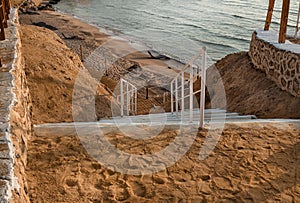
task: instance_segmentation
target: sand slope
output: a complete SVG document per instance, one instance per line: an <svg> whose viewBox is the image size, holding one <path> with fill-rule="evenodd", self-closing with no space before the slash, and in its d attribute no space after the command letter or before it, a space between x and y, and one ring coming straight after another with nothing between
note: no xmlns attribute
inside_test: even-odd
<svg viewBox="0 0 300 203"><path fill-rule="evenodd" d="M33 123L66 122L72 122L72 96L75 82L78 72L84 68L78 56L66 46L64 42L54 33L48 29L42 28L35 26L21 26L22 53L24 58L25 66L25 70L28 82L30 93L32 100L32 115ZM110 95L100 84L96 99L97 106L96 111L99 116L105 117L110 115L110 98L100 95ZM86 82L93 84L97 82L92 78L86 78Z"/></svg>
<svg viewBox="0 0 300 203"><path fill-rule="evenodd" d="M220 60L215 64L220 73L222 80L215 81L215 78L210 75L210 71L209 69L207 79L214 82L216 88L222 81L225 87L227 102L227 110L230 112L237 112L248 115L255 115L261 118L300 118L300 98L295 97L286 92L281 90L275 83L266 77L265 73L255 69L249 57L247 52L241 52L239 53L231 54ZM219 97L218 90L219 89L215 88L212 95L212 100L218 101Z"/></svg>

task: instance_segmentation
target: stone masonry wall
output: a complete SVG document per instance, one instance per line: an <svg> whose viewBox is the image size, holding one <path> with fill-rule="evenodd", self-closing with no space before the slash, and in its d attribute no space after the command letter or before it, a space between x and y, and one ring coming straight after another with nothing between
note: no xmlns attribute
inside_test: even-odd
<svg viewBox="0 0 300 203"><path fill-rule="evenodd" d="M300 97L300 54L289 51L282 49L276 47L270 43L259 38L255 31L252 36L252 40L251 42L249 54L253 63L255 68L259 69L266 73L267 77L276 82L281 89L286 91L293 95L293 96ZM298 46L297 44L293 46Z"/></svg>
<svg viewBox="0 0 300 203"><path fill-rule="evenodd" d="M9 27L5 29L6 40L0 42L0 55L2 62L2 67L0 67L0 203L13 202L29 202L29 199L26 194L25 165L26 167L26 151L27 139L29 139L31 131L30 112L31 112L29 92L26 84L26 80L22 58L20 49L21 45L18 30L19 25L17 11L16 9L12 9L9 23Z"/></svg>

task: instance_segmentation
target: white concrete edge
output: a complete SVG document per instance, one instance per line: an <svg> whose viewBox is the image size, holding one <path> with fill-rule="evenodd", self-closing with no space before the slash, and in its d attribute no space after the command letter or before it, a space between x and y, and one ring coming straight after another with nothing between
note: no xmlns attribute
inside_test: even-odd
<svg viewBox="0 0 300 203"><path fill-rule="evenodd" d="M15 78L13 72L14 71L16 70L19 58L18 52L18 48L20 45L20 39L17 26L19 25L18 14L18 9L14 8L11 9L11 13L10 15L11 19L9 22L11 27L13 25L14 33L12 34L16 34L16 40L12 43L14 43L14 50L15 52L11 70L9 72L12 76L12 86L11 91L12 97L12 101L9 107L9 112L14 108L15 104L18 102L17 99L15 92L14 94L15 86ZM12 162L11 166L12 170L10 175L11 179L10 185L8 185L7 197L5 198L9 201L11 199L13 195L13 191L15 190L19 191L20 190L20 186L18 182L18 178L15 175L14 170L15 172L14 167L15 151L11 137L11 136L10 113L9 113L8 118L8 131L6 134L6 139L8 140L8 144L10 152L10 156L12 160Z"/></svg>
<svg viewBox="0 0 300 203"><path fill-rule="evenodd" d="M259 39L271 44L272 45L278 49L285 51L288 51L296 54L300 54L300 45L291 43L287 40L286 39L286 43L278 43L278 32L273 31L257 30L256 31L254 31L258 34L256 35Z"/></svg>
<svg viewBox="0 0 300 203"><path fill-rule="evenodd" d="M109 123L89 122L75 122L71 123L49 123L36 125L32 126L36 129L41 128L47 128L68 127L78 127L95 126L101 127L103 128L108 127L129 126L127 127L134 126L150 126L148 125L155 126L160 126L163 124L161 123L156 122L150 123L113 123L115 122ZM251 119L253 120L248 119L250 120L240 121L227 121L224 123L229 124L251 124L251 123L255 124L259 123L262 124L266 124L271 123L269 124L279 123L283 123L300 124L300 119ZM176 122L168 122L163 125L168 126L180 125L187 126L195 126L199 124L199 122L197 122L189 123L188 121L184 123L178 122L174 121ZM215 123L204 123L207 125L213 124Z"/></svg>

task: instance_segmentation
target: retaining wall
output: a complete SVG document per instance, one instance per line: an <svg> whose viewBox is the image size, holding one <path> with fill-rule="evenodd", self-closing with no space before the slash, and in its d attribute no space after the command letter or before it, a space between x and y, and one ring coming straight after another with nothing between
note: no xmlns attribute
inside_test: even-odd
<svg viewBox="0 0 300 203"><path fill-rule="evenodd" d="M250 48L249 54L253 63L255 68L261 70L282 89L297 97L300 97L300 45L293 44L289 43L283 44L276 44L277 36L276 34L261 31L260 33L256 32L253 33Z"/></svg>
<svg viewBox="0 0 300 203"><path fill-rule="evenodd" d="M0 42L0 56L2 60L2 67L0 67L0 203L13 202L29 202L26 192L27 189L25 177L26 155L26 151L27 141L30 137L31 129L30 114L31 110L29 92L26 83L26 79L24 69L24 64L22 59L20 47L21 46L18 28L19 24L17 10L13 8L11 11L9 25L5 30L6 40Z"/></svg>

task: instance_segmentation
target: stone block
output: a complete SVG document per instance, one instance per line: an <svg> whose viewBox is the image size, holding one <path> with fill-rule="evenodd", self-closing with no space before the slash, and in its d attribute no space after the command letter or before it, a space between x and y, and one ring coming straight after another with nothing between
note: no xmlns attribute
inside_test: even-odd
<svg viewBox="0 0 300 203"><path fill-rule="evenodd" d="M7 122L0 122L0 133L3 132L7 132L9 126Z"/></svg>
<svg viewBox="0 0 300 203"><path fill-rule="evenodd" d="M9 187L8 188L9 183L7 181L3 180L0 179L0 202L2 203L6 203L8 202L6 198L8 189Z"/></svg>
<svg viewBox="0 0 300 203"><path fill-rule="evenodd" d="M8 87L11 86L12 82L12 78L13 79L11 74L7 72L0 72L0 86L4 86Z"/></svg>
<svg viewBox="0 0 300 203"><path fill-rule="evenodd" d="M11 160L0 159L0 179L2 180L6 180L11 181L12 179L11 174L13 170L13 169L12 165Z"/></svg>
<svg viewBox="0 0 300 203"><path fill-rule="evenodd" d="M8 159L12 158L10 156L10 150L8 144L8 142L7 141L3 141L1 142L0 140L0 160L3 159ZM0 169L1 171L1 166Z"/></svg>
<svg viewBox="0 0 300 203"><path fill-rule="evenodd" d="M6 133L4 132L0 132L0 142L3 142L7 140L6 137Z"/></svg>
<svg viewBox="0 0 300 203"><path fill-rule="evenodd" d="M3 122L8 122L8 118L9 112L8 108L0 108L0 122L5 123Z"/></svg>

